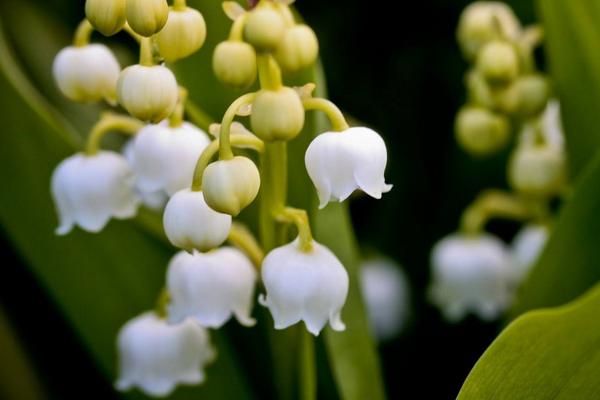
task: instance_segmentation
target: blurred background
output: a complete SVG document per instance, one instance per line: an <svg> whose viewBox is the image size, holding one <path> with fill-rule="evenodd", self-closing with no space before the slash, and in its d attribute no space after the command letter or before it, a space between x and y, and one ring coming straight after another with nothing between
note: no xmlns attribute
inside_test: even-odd
<svg viewBox="0 0 600 400"><path fill-rule="evenodd" d="M395 188L379 202L366 198L354 198L351 208L356 233L365 253L382 253L402 265L412 288L411 318L401 336L379 346L389 398L454 398L475 362L501 329L500 323L485 324L472 317L457 325L448 325L427 301L425 294L429 279L429 250L435 241L456 229L460 213L482 188L505 187L505 153L486 160L473 159L458 149L453 136L454 115L464 100L463 75L466 69L455 40L455 30L460 12L470 2L455 0L427 0L398 3L402 11L396 12L383 2L297 0L296 6L308 24L312 26L320 39L321 55L330 98L351 117L376 129L386 140L390 157L386 177ZM56 399L79 398L117 398L111 387L111 378L101 371L47 286L47 281L38 279L29 267L30 259L15 248L13 239L5 234L2 238L3 272L0 282L0 379L0 397L11 398L9 393L3 393L3 380L10 379L28 385L26 370L32 371L45 393ZM74 0L3 0L0 4L0 22L16 57L35 86L79 128L89 126L94 110L64 105L50 78L52 58L59 48L68 44L69 36L83 16L83 2ZM536 21L535 11L531 0L509 2L524 25ZM94 278L83 270L76 276L62 276L68 284L94 287ZM320 395L335 398L330 376L320 376ZM507 238L514 234L516 226L497 223L490 229ZM222 103L211 104L207 92L195 94L205 99L205 107L217 117ZM133 44L124 36L115 40L125 59ZM254 395L259 398L269 392L251 377ZM210 68L209 53L203 48L200 61L205 71ZM23 365L18 361L20 348L29 360ZM230 329L234 339L245 334L235 327ZM19 340L11 349L4 347L11 337ZM3 104L9 103L8 92L0 92ZM16 196L12 191L3 189L1 197ZM57 251L51 263L60 263L61 253ZM80 314L88 312L83 301ZM261 354L259 348L249 351Z"/></svg>

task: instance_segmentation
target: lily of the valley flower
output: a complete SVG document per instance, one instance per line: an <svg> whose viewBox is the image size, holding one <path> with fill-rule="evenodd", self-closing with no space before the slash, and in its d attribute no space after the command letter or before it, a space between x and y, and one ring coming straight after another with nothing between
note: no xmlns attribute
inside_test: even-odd
<svg viewBox="0 0 600 400"><path fill-rule="evenodd" d="M230 215L219 213L210 208L205 202L203 192L185 189L176 193L168 202L163 217L163 222L166 235L174 246L189 251L195 250L206 251L217 247L227 239L232 223L232 219Z"/></svg>
<svg viewBox="0 0 600 400"><path fill-rule="evenodd" d="M115 384L117 389L123 391L136 387L148 395L159 397L169 396L178 384L194 385L204 381L204 366L213 360L215 356L215 352L209 341L208 331L201 327L194 320L188 320L178 325L169 325L166 320L162 319L152 312L146 312L131 320L123 326L119 334L117 343L120 361L120 369L119 378Z"/></svg>
<svg viewBox="0 0 600 400"><path fill-rule="evenodd" d="M111 217L122 219L130 218L135 215L140 201L135 193L133 174L127 162L120 154L109 151L102 151L94 155L76 154L62 161L55 170L52 177L51 189L60 219L60 226L56 229L57 234L64 235L71 231L74 225L78 225L83 229L90 232L97 232L103 229Z"/></svg>
<svg viewBox="0 0 600 400"><path fill-rule="evenodd" d="M529 224L522 228L515 237L511 245L511 253L513 261L513 279L517 284L523 281L539 257L549 237L549 228L544 225Z"/></svg>
<svg viewBox="0 0 600 400"><path fill-rule="evenodd" d="M511 272L510 257L504 244L498 239L490 235L483 235L471 237L455 234L447 237L436 244L432 251L432 285L430 289L430 295L432 302L440 308L447 319L454 322L458 321L470 312L474 313L484 320L496 319L509 303L510 293L509 281Z"/></svg>
<svg viewBox="0 0 600 400"><path fill-rule="evenodd" d="M109 48L101 44L90 44L83 46L70 46L63 49L57 54L53 64L53 74L58 87L65 96L74 101L85 102L101 101L105 99L111 102L115 102L117 82L122 68Z"/></svg>
<svg viewBox="0 0 600 400"><path fill-rule="evenodd" d="M269 308L275 322L275 329L284 329L302 320L313 335L318 335L328 321L332 329L338 331L343 331L345 326L341 319L341 310L346 300L349 281L347 272L342 264L329 249L318 243L313 241L311 250L305 251L301 250L299 238L291 243L272 250L265 258L262 267L262 277L266 290L266 296L261 295L258 302Z"/></svg>
<svg viewBox="0 0 600 400"><path fill-rule="evenodd" d="M189 123L185 122L179 127L169 127L168 121L164 121L159 124L148 125L139 131L134 140L132 159L132 166L136 175L137 185L143 192L149 193L163 191L170 195L190 186L198 157L210 142L208 135L203 131Z"/></svg>
<svg viewBox="0 0 600 400"><path fill-rule="evenodd" d="M305 162L308 173L317 190L320 202L320 208L325 207L329 201L344 201L355 189L360 189L375 198L379 199L383 193L390 191L392 186L385 183L384 174L387 161L387 152L385 144L381 137L373 130L363 127L354 127L342 132L327 132L316 137L311 143L306 151Z"/></svg>
<svg viewBox="0 0 600 400"><path fill-rule="evenodd" d="M250 326L255 325L255 320L251 316L251 312L257 275L255 270L249 259L237 249L230 247L225 247L206 253L193 252L195 253L179 252L170 262L167 274L167 288L170 294L169 317L170 321L176 323L193 316L204 327L219 328L224 324L234 315L241 325Z"/></svg>
<svg viewBox="0 0 600 400"><path fill-rule="evenodd" d="M158 212L163 210L169 198L168 194L163 190L146 191L139 187L137 183L138 179L136 179L135 190L143 205L150 209ZM123 146L122 153L129 164L131 166L135 165L134 144L134 139L131 139Z"/></svg>

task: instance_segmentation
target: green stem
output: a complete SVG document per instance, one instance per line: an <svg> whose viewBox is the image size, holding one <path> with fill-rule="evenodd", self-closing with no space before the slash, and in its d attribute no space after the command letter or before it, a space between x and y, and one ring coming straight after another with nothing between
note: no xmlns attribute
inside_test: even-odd
<svg viewBox="0 0 600 400"><path fill-rule="evenodd" d="M302 400L313 400L317 398L317 386L315 368L316 363L315 359L314 340L310 333L303 328L300 333L301 337L300 342L301 351L300 352L298 369L299 369L300 394L299 398Z"/></svg>
<svg viewBox="0 0 600 400"><path fill-rule="evenodd" d="M174 0L173 6L173 10L178 11L184 11L187 7L187 5L186 0Z"/></svg>
<svg viewBox="0 0 600 400"><path fill-rule="evenodd" d="M176 128L181 126L183 122L185 109L188 95L188 91L183 87L179 87L179 96L177 104L175 109L169 118L169 126L172 128Z"/></svg>
<svg viewBox="0 0 600 400"><path fill-rule="evenodd" d="M151 38L143 37L140 43L140 51L139 64L143 66L155 66L152 48L152 43Z"/></svg>
<svg viewBox="0 0 600 400"><path fill-rule="evenodd" d="M274 212L275 215L278 221L286 223L292 223L297 227L300 243L300 249L305 252L309 252L312 251L313 245L313 239L307 212L305 210L288 207Z"/></svg>
<svg viewBox="0 0 600 400"><path fill-rule="evenodd" d="M212 159L220 149L220 140L215 138L204 150L197 161L193 177L193 180L191 188L192 191L202 191L202 180L204 171ZM235 134L228 137L232 146L243 148L250 148L259 152L263 152L264 148L264 143L258 138L252 135L240 134Z"/></svg>
<svg viewBox="0 0 600 400"><path fill-rule="evenodd" d="M232 41L239 42L243 41L243 31L245 23L247 18L247 14L245 14L235 19L232 25L228 39L228 40Z"/></svg>
<svg viewBox="0 0 600 400"><path fill-rule="evenodd" d="M282 80L281 71L278 65L274 59L271 54L257 54L257 65L261 89L272 90L279 90L282 86Z"/></svg>
<svg viewBox="0 0 600 400"><path fill-rule="evenodd" d="M264 250L268 251L286 242L286 236L283 224L276 223L274 212L285 209L287 197L287 146L286 142L273 142L271 143L265 143L265 148L261 158L261 180L259 224L260 226L260 237Z"/></svg>
<svg viewBox="0 0 600 400"><path fill-rule="evenodd" d="M127 22L126 22L123 28L123 30L131 36L138 44L141 43L141 42L144 37L135 32L130 26Z"/></svg>
<svg viewBox="0 0 600 400"><path fill-rule="evenodd" d="M87 19L84 19L78 26L74 35L73 44L76 47L82 47L88 45L90 41L91 35L93 33L94 29Z"/></svg>
<svg viewBox="0 0 600 400"><path fill-rule="evenodd" d="M160 318L164 319L168 316L167 307L170 301L170 295L167 289L163 288L159 294L159 295L156 302L155 308L155 312Z"/></svg>
<svg viewBox="0 0 600 400"><path fill-rule="evenodd" d="M105 113L97 123L92 128L87 140L86 149L86 154L90 156L95 154L99 151L101 139L108 133L112 131L118 131L124 134L134 135L145 126L142 122L134 118L110 113Z"/></svg>
<svg viewBox="0 0 600 400"><path fill-rule="evenodd" d="M264 252L254 236L248 228L239 222L234 222L232 226L227 240L229 243L243 251L251 260L258 271L261 267L264 257Z"/></svg>
<svg viewBox="0 0 600 400"><path fill-rule="evenodd" d="M187 98L185 105L185 111L189 120L204 131L208 132L210 125L214 123L214 119L194 103L191 99Z"/></svg>
<svg viewBox="0 0 600 400"><path fill-rule="evenodd" d="M231 124L240 108L252 103L257 93L249 93L240 97L233 102L227 110L223 118L221 125L220 136L219 159L224 160L233 158L233 153L231 149L230 138L230 130Z"/></svg>
<svg viewBox="0 0 600 400"><path fill-rule="evenodd" d="M308 98L303 100L303 105L306 110L318 110L324 112L330 121L334 131L340 132L348 129L349 126L343 114L336 105L332 102L326 99L318 98Z"/></svg>

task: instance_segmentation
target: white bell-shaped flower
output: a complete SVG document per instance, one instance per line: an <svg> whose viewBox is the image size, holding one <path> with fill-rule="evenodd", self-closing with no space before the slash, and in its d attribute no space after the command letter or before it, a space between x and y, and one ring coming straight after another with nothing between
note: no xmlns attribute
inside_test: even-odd
<svg viewBox="0 0 600 400"><path fill-rule="evenodd" d="M111 217L126 219L135 216L140 202L135 192L133 174L126 160L120 154L110 151L102 151L90 156L80 153L74 155L62 161L56 168L52 175L51 190L59 216L60 225L55 232L60 235L68 234L75 224L90 232L98 232L107 224Z"/></svg>
<svg viewBox="0 0 600 400"><path fill-rule="evenodd" d="M139 131L134 140L133 155L133 169L136 175L137 184L142 191L149 193L163 191L170 195L191 185L196 164L198 159L202 152L210 142L208 135L203 131L189 123L185 122L179 127L173 128L168 126L168 120L156 125L148 125Z"/></svg>
<svg viewBox="0 0 600 400"><path fill-rule="evenodd" d="M518 285L528 274L538 259L545 246L549 236L549 228L544 225L529 224L522 228L515 237L511 245L511 252L513 261L512 266L513 280Z"/></svg>
<svg viewBox="0 0 600 400"><path fill-rule="evenodd" d="M203 326L213 328L219 328L224 324L234 315L240 324L247 326L255 325L255 321L251 316L257 274L250 260L240 251L231 247L223 247L207 253L193 253L181 252L174 256L169 265L167 273L167 288L169 292L171 301L168 308L169 320L176 323L192 316Z"/></svg>
<svg viewBox="0 0 600 400"><path fill-rule="evenodd" d="M58 87L65 96L74 101L85 102L99 101L103 99L114 102L116 98L116 88L121 68L115 57L109 48L101 44L90 44L81 47L70 46L63 49L57 54L53 64L53 74Z"/></svg>
<svg viewBox="0 0 600 400"><path fill-rule="evenodd" d="M142 202L143 205L148 208L155 211L162 211L170 198L164 190L148 191L144 191L137 183L137 178L136 180L135 190ZM134 139L131 139L123 146L122 153L125 158L131 167L135 164L134 157Z"/></svg>
<svg viewBox="0 0 600 400"><path fill-rule="evenodd" d="M410 311L410 289L407 279L400 266L391 260L383 258L377 258L363 262L360 270L360 283L368 317L375 336L378 340L383 341L391 339L398 335L406 324Z"/></svg>
<svg viewBox="0 0 600 400"><path fill-rule="evenodd" d="M328 132L317 136L310 144L305 155L305 162L308 173L317 190L320 202L320 208L325 207L329 201L344 201L354 190L359 189L373 197L379 199L383 193L390 191L392 186L385 183L384 174L387 161L387 151L383 139L373 130L363 127L354 127L342 132Z"/></svg>
<svg viewBox="0 0 600 400"><path fill-rule="evenodd" d="M123 326L118 335L117 344L119 354L120 366L119 378L115 384L117 390L124 391L136 387L148 395L158 397L165 397L172 393L178 384L194 385L203 382L205 378L203 368L215 358L216 354L210 342L208 331L191 319L177 325L172 325L152 312L146 312L132 319Z"/></svg>
<svg viewBox="0 0 600 400"><path fill-rule="evenodd" d="M509 253L502 241L491 235L468 236L454 233L438 242L433 249L431 258L432 268L432 282L429 293L431 301L442 310L443 314L449 321L457 322L470 312L485 320L492 320L498 317L509 304L510 296L510 286L511 262Z"/></svg>
<svg viewBox="0 0 600 400"><path fill-rule="evenodd" d="M311 251L302 251L298 238L294 241L271 251L263 261L262 270L262 279L266 289L266 296L261 295L258 302L269 308L275 322L275 329L284 329L303 320L310 334L318 335L328 321L332 329L336 331L343 331L345 326L341 319L341 310L346 300L349 282L348 274L344 267L334 254L326 247L313 240Z"/></svg>
<svg viewBox="0 0 600 400"><path fill-rule="evenodd" d="M194 249L201 251L208 251L221 245L228 238L232 223L232 216L215 211L207 205L202 191L192 191L188 189L184 189L173 195L167 204L163 217L163 223L166 235L173 245L190 252Z"/></svg>

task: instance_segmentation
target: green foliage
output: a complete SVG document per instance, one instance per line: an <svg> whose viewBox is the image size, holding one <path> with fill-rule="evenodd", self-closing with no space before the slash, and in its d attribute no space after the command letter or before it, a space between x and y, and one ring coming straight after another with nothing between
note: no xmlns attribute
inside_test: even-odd
<svg viewBox="0 0 600 400"><path fill-rule="evenodd" d="M477 363L467 379L458 397L459 400L514 399L595 399L600 395L600 381L597 374L600 369L600 322L597 316L600 305L600 286L596 286L593 290L568 305L557 308L529 312L515 320L492 344Z"/></svg>

